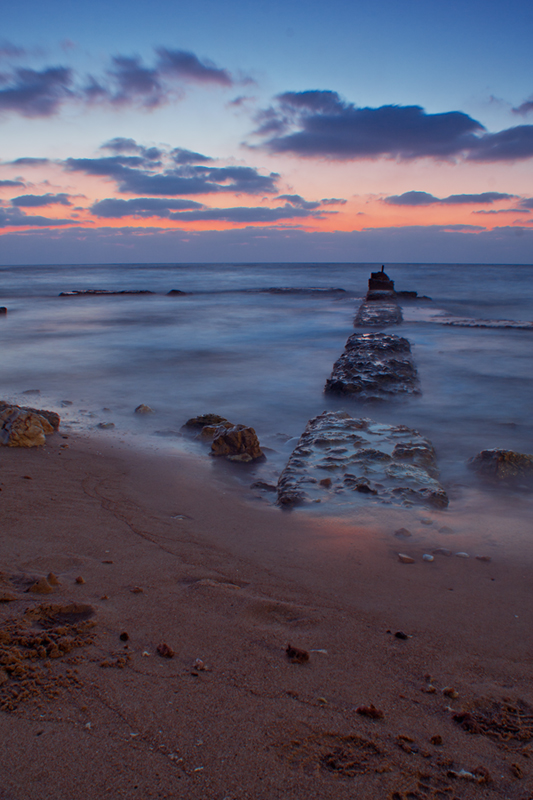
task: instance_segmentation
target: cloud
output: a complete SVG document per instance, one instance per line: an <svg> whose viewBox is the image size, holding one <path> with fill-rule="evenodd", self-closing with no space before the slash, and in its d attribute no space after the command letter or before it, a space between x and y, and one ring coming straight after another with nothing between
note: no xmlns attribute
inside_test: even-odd
<svg viewBox="0 0 533 800"><path fill-rule="evenodd" d="M517 213L519 214L530 213L530 209L524 208L509 208L511 209L487 210L480 210L472 212L473 214L482 215L488 215L507 214L512 213L516 215Z"/></svg>
<svg viewBox="0 0 533 800"><path fill-rule="evenodd" d="M72 88L73 78L72 71L64 67L49 67L40 71L27 68L15 70L11 77L11 84L5 88L0 89L0 112L14 111L28 118L43 117L49 117L57 112L62 102L67 98L73 96Z"/></svg>
<svg viewBox="0 0 533 800"><path fill-rule="evenodd" d="M429 114L420 106L385 105L378 108L361 108L344 100L334 91L311 90L300 92L286 92L277 96L275 105L261 111L256 116L257 127L253 134L262 140L260 146L274 154L285 153L301 157L352 160L384 157L405 160L427 157L439 160L460 159L485 162L526 159L533 156L533 126L519 126L495 133L487 133L483 125L461 111Z"/></svg>
<svg viewBox="0 0 533 800"><path fill-rule="evenodd" d="M65 206L73 206L69 199L69 195L65 193L52 194L51 192L44 195L22 195L11 199L12 205L18 207L41 207L58 204Z"/></svg>
<svg viewBox="0 0 533 800"><path fill-rule="evenodd" d="M533 125L522 125L492 134L486 134L479 139L476 145L468 154L467 160L483 162L512 161L526 159L533 156Z"/></svg>
<svg viewBox="0 0 533 800"><path fill-rule="evenodd" d="M216 84L227 87L233 86L234 82L229 72L225 69L218 68L214 63L207 59L201 62L193 52L179 50L170 50L163 47L155 49L159 57L157 66L160 73L164 75L205 84Z"/></svg>
<svg viewBox="0 0 533 800"><path fill-rule="evenodd" d="M203 208L203 205L194 201L182 200L172 200L156 198L141 198L126 200L109 198L96 202L90 207L90 211L99 218L146 217L155 217L168 218L172 210L190 210Z"/></svg>
<svg viewBox="0 0 533 800"><path fill-rule="evenodd" d="M409 206L424 206L436 204L447 205L480 204L491 204L499 201L513 199L517 195L495 192L487 192L476 194L461 194L453 195L443 198L436 197L426 192L420 191L409 191L400 195L390 196L383 198L383 202L390 205Z"/></svg>
<svg viewBox="0 0 533 800"><path fill-rule="evenodd" d="M166 99L166 92L161 83L159 74L157 70L143 66L140 57L114 56L112 60L113 67L108 72L113 85L113 90L107 94L109 99L114 105L123 105L138 101L147 108L154 108L162 104Z"/></svg>
<svg viewBox="0 0 533 800"><path fill-rule="evenodd" d="M67 171L76 171L91 175L109 177L115 181L120 192L144 195L165 195L170 196L224 192L240 193L254 195L268 193L275 193L278 174L261 175L256 169L250 167L234 166L219 168L198 165L184 164L155 172L152 165L142 156L113 156L93 159L76 159L70 158L63 162Z"/></svg>
<svg viewBox="0 0 533 800"><path fill-rule="evenodd" d="M521 204L522 208L533 210L533 198L525 198L520 201L520 206Z"/></svg>
<svg viewBox="0 0 533 800"><path fill-rule="evenodd" d="M524 116L529 113L533 112L533 99L529 99L517 107L516 108L512 108L512 112L516 114Z"/></svg>
<svg viewBox="0 0 533 800"><path fill-rule="evenodd" d="M178 164L193 164L204 163L212 161L212 158L183 148L174 148L170 154L173 160Z"/></svg>
<svg viewBox="0 0 533 800"><path fill-rule="evenodd" d="M284 220L308 218L322 218L325 213L331 214L337 212L318 212L311 209L297 207L287 202L284 206L275 208L265 207L246 207L214 208L195 211L180 212L170 215L170 219L176 221L223 221L237 223L254 223L265 222L270 223Z"/></svg>
<svg viewBox="0 0 533 800"><path fill-rule="evenodd" d="M100 146L100 149L106 149L118 154L121 153L135 153L141 156L148 161L156 161L160 159L164 152L156 147L151 147L147 148L137 143L134 139L120 137L116 137Z"/></svg>
<svg viewBox="0 0 533 800"><path fill-rule="evenodd" d="M530 264L533 245L533 230L526 227L497 227L490 231L454 230L444 226L417 226L368 229L364 231L310 231L282 226L249 226L223 230L188 231L178 228L171 229L98 227L90 230L77 226L51 232L45 229L5 233L2 237L1 264L15 264L130 263L134 252L137 263L169 262L202 263L219 261L239 263L262 262L308 262L328 264L332 262L379 263L395 262L424 264L434 262L436 252L442 264ZM422 273L421 282L416 288L425 292Z"/></svg>
<svg viewBox="0 0 533 800"><path fill-rule="evenodd" d="M22 181L18 180L0 180L0 189L3 188L9 188L24 187L25 185L26 184Z"/></svg>
<svg viewBox="0 0 533 800"><path fill-rule="evenodd" d="M53 219L40 216L32 216L24 214L19 208L4 209L0 207L0 228L11 227L18 227L22 226L27 227L55 227L75 224L72 219Z"/></svg>
<svg viewBox="0 0 533 800"><path fill-rule="evenodd" d="M7 58L18 58L26 55L27 51L23 48L12 43L5 39L1 39L0 42L0 59Z"/></svg>
<svg viewBox="0 0 533 800"><path fill-rule="evenodd" d="M37 167L45 165L49 163L49 159L45 158L22 157L8 163L12 165Z"/></svg>
<svg viewBox="0 0 533 800"><path fill-rule="evenodd" d="M109 104L116 107L135 106L150 110L183 96L183 87L190 84L227 88L235 85L235 81L229 71L216 65L208 59L201 60L193 52L160 47L155 49L155 57L152 64L145 64L140 56L118 54L111 57L109 67L100 75L90 74L83 79L67 66L47 66L40 70L21 68L13 70L0 76L0 113L13 112L30 118L51 116L58 113L63 103L68 102L87 104ZM29 55L25 51L8 42L0 43L0 58ZM67 52L72 49L70 45L63 49Z"/></svg>

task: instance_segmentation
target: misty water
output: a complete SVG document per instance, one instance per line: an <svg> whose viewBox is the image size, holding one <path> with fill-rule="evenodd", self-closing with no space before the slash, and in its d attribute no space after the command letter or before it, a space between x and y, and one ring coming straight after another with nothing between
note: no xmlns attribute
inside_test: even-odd
<svg viewBox="0 0 533 800"><path fill-rule="evenodd" d="M179 434L186 419L209 411L255 428L267 454L267 462L254 468L254 477L275 480L308 420L326 409L344 409L353 415L414 427L435 444L442 482L453 496L453 487L477 485L475 477L464 464L481 449L498 447L533 453L531 406L533 366L533 329L446 326L438 322L440 314L479 320L533 321L533 266L403 264L385 265L399 290L414 290L432 300L403 304L404 324L388 330L409 338L423 394L405 401L372 405L323 395L324 384L353 329L353 316L366 291L369 274L378 264L325 264L145 265L0 267L0 304L8 307L7 317L0 318L2 394L9 401L57 410L70 430L90 431L103 422L114 422L115 429L105 433L148 447L183 449L203 455L202 447ZM149 290L147 295L59 297L59 292L84 289ZM155 410L155 414L141 417L132 412L142 402ZM235 468L232 480L249 484L249 475ZM22 392L39 388L39 398ZM167 296L173 288L189 294ZM310 291L341 288L342 292ZM272 292L273 288L300 290Z"/></svg>

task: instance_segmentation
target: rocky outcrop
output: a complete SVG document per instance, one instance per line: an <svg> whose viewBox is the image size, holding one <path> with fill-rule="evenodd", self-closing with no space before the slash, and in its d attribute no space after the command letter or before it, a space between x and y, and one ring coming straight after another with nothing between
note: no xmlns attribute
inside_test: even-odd
<svg viewBox="0 0 533 800"><path fill-rule="evenodd" d="M399 305L393 300L372 300L361 303L354 319L354 327L381 327L399 324L403 321L402 311Z"/></svg>
<svg viewBox="0 0 533 800"><path fill-rule="evenodd" d="M148 290L118 290L92 289L86 289L82 290L63 291L58 295L61 297L90 296L101 295L107 296L124 295L150 295L154 293Z"/></svg>
<svg viewBox="0 0 533 800"><path fill-rule="evenodd" d="M264 458L256 432L252 427L241 425L236 425L229 428L222 426L214 432L213 439L211 446L211 456L223 456L229 461L246 463L258 459Z"/></svg>
<svg viewBox="0 0 533 800"><path fill-rule="evenodd" d="M408 505L419 504L441 508L448 506L448 496L439 481L434 450L430 442L414 430L402 425L393 426L352 417L345 412L326 411L309 421L278 482L278 504L285 508L312 502L328 502L335 504L378 502Z"/></svg>
<svg viewBox="0 0 533 800"><path fill-rule="evenodd" d="M482 451L468 461L468 465L482 477L502 483L522 481L533 482L533 455L519 453L510 450L496 449L490 449Z"/></svg>
<svg viewBox="0 0 533 800"><path fill-rule="evenodd" d="M31 447L44 445L46 441L46 435L51 434L59 428L60 417L54 412L0 403L0 445L12 447Z"/></svg>
<svg viewBox="0 0 533 800"><path fill-rule="evenodd" d="M352 334L347 340L344 352L334 365L331 377L327 380L325 388L326 393L344 396L352 396L363 401L374 401L419 394L417 371L411 357L410 345L407 339L386 333Z"/></svg>
<svg viewBox="0 0 533 800"><path fill-rule="evenodd" d="M215 414L205 414L190 419L184 424L183 429L194 434L198 438L211 443L211 455L225 457L228 461L247 463L265 457L255 431L252 427L239 424L235 425L223 417Z"/></svg>

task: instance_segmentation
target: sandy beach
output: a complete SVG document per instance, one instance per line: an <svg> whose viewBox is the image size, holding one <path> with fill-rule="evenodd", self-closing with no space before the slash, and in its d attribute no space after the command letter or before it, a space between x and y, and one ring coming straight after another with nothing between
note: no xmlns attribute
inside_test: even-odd
<svg viewBox="0 0 533 800"><path fill-rule="evenodd" d="M531 798L533 789L533 690L531 682L532 583L530 549L518 553L487 545L478 552L472 539L469 558L437 555L431 564L421 558L437 540L429 533L440 525L455 525L448 512L409 511L413 536L405 543L393 535L409 512L382 511L356 520L327 518L250 503L207 458L143 453L102 438L55 434L42 449L2 448L0 481L3 525L0 569L0 800L198 798L217 800L270 800L274 798L458 798ZM487 511L480 526L505 527L506 521ZM285 653L288 644L309 654L292 660ZM414 564L399 563L398 551L412 555ZM449 545L453 553L464 546L457 538Z"/></svg>

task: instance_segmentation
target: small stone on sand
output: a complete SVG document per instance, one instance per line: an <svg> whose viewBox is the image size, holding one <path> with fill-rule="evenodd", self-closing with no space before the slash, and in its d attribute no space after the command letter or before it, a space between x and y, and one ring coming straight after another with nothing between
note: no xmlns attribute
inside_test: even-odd
<svg viewBox="0 0 533 800"><path fill-rule="evenodd" d="M410 564L415 563L415 560L411 557L407 555L402 553L398 553L398 559L401 563Z"/></svg>

